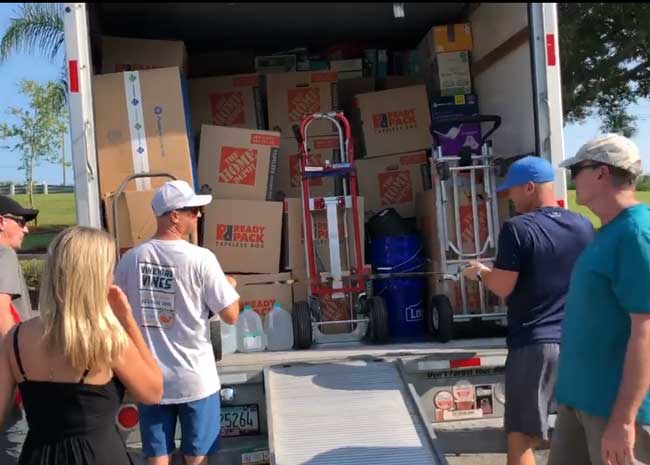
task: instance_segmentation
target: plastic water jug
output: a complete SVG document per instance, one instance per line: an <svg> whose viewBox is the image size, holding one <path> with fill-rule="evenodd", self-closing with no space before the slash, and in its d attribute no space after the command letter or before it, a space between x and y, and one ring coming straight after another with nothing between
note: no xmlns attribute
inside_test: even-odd
<svg viewBox="0 0 650 465"><path fill-rule="evenodd" d="M265 350L265 338L262 321L259 315L247 304L239 317L237 323L237 350L240 352L259 352Z"/></svg>
<svg viewBox="0 0 650 465"><path fill-rule="evenodd" d="M237 329L236 325L230 325L221 320L220 324L221 342L222 354L231 354L236 352L237 348Z"/></svg>
<svg viewBox="0 0 650 465"><path fill-rule="evenodd" d="M293 326L291 314L281 307L280 303L275 303L271 311L266 314L264 321L264 329L267 339L267 349L271 351L280 351L291 350L294 342L293 337Z"/></svg>

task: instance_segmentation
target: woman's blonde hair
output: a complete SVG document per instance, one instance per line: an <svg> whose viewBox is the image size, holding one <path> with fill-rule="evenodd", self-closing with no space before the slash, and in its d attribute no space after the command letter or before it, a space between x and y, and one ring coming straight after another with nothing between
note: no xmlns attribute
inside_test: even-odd
<svg viewBox="0 0 650 465"><path fill-rule="evenodd" d="M74 369L80 371L112 366L124 352L128 341L126 333L109 306L107 297L115 262L114 242L108 234L100 230L86 227L76 226L67 229L58 234L48 248L48 257L40 289L39 308L45 327L44 337L47 347L55 353L63 353Z"/></svg>

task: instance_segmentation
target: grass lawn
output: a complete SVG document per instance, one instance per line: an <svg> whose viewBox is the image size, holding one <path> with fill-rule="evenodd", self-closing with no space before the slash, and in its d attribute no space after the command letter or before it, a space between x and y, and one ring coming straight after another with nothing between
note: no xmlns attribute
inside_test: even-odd
<svg viewBox="0 0 650 465"><path fill-rule="evenodd" d="M589 219L593 223L595 228L599 228L601 225L600 221L587 207L576 205L576 195L575 190L569 190L568 195L569 209L577 212L582 214ZM646 205L650 205L650 192L645 191L641 191L636 194L638 199Z"/></svg>
<svg viewBox="0 0 650 465"><path fill-rule="evenodd" d="M75 199L74 194L61 193L63 194L51 194L47 195L39 194L34 194L34 208L39 209L38 222L38 227L32 223L29 225L30 233L25 239L22 250L24 252L44 252L52 238L62 229L67 226L76 224L76 218ZM23 206L29 208L28 196L25 194L20 194L12 197Z"/></svg>

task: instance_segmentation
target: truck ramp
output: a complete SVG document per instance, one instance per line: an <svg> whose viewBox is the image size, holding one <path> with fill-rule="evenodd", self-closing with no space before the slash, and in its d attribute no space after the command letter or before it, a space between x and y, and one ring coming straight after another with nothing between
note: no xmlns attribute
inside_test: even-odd
<svg viewBox="0 0 650 465"><path fill-rule="evenodd" d="M423 417L411 389L403 379L396 363L383 361L362 360L331 363L301 364L269 367L265 369L265 384L271 465L446 465L446 459L437 451L435 436Z"/></svg>

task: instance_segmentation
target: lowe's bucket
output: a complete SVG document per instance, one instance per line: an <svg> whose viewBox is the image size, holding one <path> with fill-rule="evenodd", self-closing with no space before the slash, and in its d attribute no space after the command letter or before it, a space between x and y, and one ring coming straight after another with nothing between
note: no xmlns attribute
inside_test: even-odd
<svg viewBox="0 0 650 465"><path fill-rule="evenodd" d="M391 338L396 340L419 339L425 336L424 312L425 308L425 279L420 277L378 279L373 282L374 294L383 297L389 313L389 326ZM425 263L420 238L416 233L398 236L381 236L373 238L371 246L371 262L376 273L398 273L423 271Z"/></svg>

